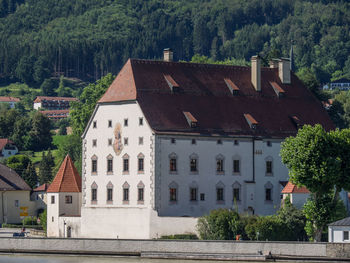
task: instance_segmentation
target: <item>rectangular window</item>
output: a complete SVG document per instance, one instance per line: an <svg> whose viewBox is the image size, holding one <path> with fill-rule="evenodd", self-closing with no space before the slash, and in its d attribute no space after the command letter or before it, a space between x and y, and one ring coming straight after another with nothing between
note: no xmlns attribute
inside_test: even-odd
<svg viewBox="0 0 350 263"><path fill-rule="evenodd" d="M129 170L129 159L123 159L123 172L128 172Z"/></svg>
<svg viewBox="0 0 350 263"><path fill-rule="evenodd" d="M197 159L193 158L190 160L190 171L193 172L197 172Z"/></svg>
<svg viewBox="0 0 350 263"><path fill-rule="evenodd" d="M223 172L224 171L223 164L223 160L221 159L217 159L216 164L216 171L219 172Z"/></svg>
<svg viewBox="0 0 350 263"><path fill-rule="evenodd" d="M171 158L170 161L170 171L172 172L176 172L177 171L176 162L176 158Z"/></svg>
<svg viewBox="0 0 350 263"><path fill-rule="evenodd" d="M129 188L124 188L123 191L123 201L129 201Z"/></svg>
<svg viewBox="0 0 350 263"><path fill-rule="evenodd" d="M139 145L143 145L143 137L139 137Z"/></svg>
<svg viewBox="0 0 350 263"><path fill-rule="evenodd" d="M272 173L272 161L266 161L266 173Z"/></svg>
<svg viewBox="0 0 350 263"><path fill-rule="evenodd" d="M205 200L205 195L206 194L202 193L200 195L200 200L203 201Z"/></svg>
<svg viewBox="0 0 350 263"><path fill-rule="evenodd" d="M109 128L112 127L112 120L108 120L108 126Z"/></svg>
<svg viewBox="0 0 350 263"><path fill-rule="evenodd" d="M234 145L237 145L235 146L239 145L239 141L238 140L234 140Z"/></svg>
<svg viewBox="0 0 350 263"><path fill-rule="evenodd" d="M240 164L239 160L234 160L233 163L233 172L235 173L239 173L240 171Z"/></svg>
<svg viewBox="0 0 350 263"><path fill-rule="evenodd" d="M175 144L176 143L176 139L175 138L171 138L171 144Z"/></svg>
<svg viewBox="0 0 350 263"><path fill-rule="evenodd" d="M190 188L190 201L197 201L197 188Z"/></svg>
<svg viewBox="0 0 350 263"><path fill-rule="evenodd" d="M268 147L271 147L272 145L271 141L267 141L266 143Z"/></svg>
<svg viewBox="0 0 350 263"><path fill-rule="evenodd" d="M97 128L97 121L93 121L93 128Z"/></svg>
<svg viewBox="0 0 350 263"><path fill-rule="evenodd" d="M124 145L128 145L128 138L124 138Z"/></svg>
<svg viewBox="0 0 350 263"><path fill-rule="evenodd" d="M238 188L234 188L233 191L233 200L238 201L240 201L240 189Z"/></svg>
<svg viewBox="0 0 350 263"><path fill-rule="evenodd" d="M93 140L92 141L92 146L95 147L97 146L97 140L95 139Z"/></svg>
<svg viewBox="0 0 350 263"><path fill-rule="evenodd" d="M143 158L139 158L138 161L138 171L144 171L144 159Z"/></svg>
<svg viewBox="0 0 350 263"><path fill-rule="evenodd" d="M51 204L55 204L55 196L51 196Z"/></svg>
<svg viewBox="0 0 350 263"><path fill-rule="evenodd" d="M138 201L144 201L144 189L142 188L138 188Z"/></svg>
<svg viewBox="0 0 350 263"><path fill-rule="evenodd" d="M139 126L143 126L143 118L141 116L139 119Z"/></svg>
<svg viewBox="0 0 350 263"><path fill-rule="evenodd" d="M124 119L124 126L127 127L128 125L128 119Z"/></svg>
<svg viewBox="0 0 350 263"><path fill-rule="evenodd" d="M344 241L348 241L349 239L349 231L343 231L343 239Z"/></svg>
<svg viewBox="0 0 350 263"><path fill-rule="evenodd" d="M196 143L196 139L192 139L191 144L195 145Z"/></svg>
<svg viewBox="0 0 350 263"><path fill-rule="evenodd" d="M97 171L97 160L92 160L92 173L96 173Z"/></svg>
<svg viewBox="0 0 350 263"><path fill-rule="evenodd" d="M72 204L72 196L71 195L67 195L66 197L65 195L65 203L68 204Z"/></svg>
<svg viewBox="0 0 350 263"><path fill-rule="evenodd" d="M107 201L113 201L113 189L112 188L108 188L107 191Z"/></svg>
<svg viewBox="0 0 350 263"><path fill-rule="evenodd" d="M177 200L177 189L175 188L170 188L170 201L172 202L176 202Z"/></svg>
<svg viewBox="0 0 350 263"><path fill-rule="evenodd" d="M95 189L91 189L91 201L97 201L97 189L93 188Z"/></svg>
<svg viewBox="0 0 350 263"><path fill-rule="evenodd" d="M221 145L222 144L222 140L218 139L220 140L217 140L217 144Z"/></svg>
<svg viewBox="0 0 350 263"><path fill-rule="evenodd" d="M15 200L15 207L19 207L19 200Z"/></svg>
<svg viewBox="0 0 350 263"><path fill-rule="evenodd" d="M108 159L107 162L107 172L112 172L113 170L113 159Z"/></svg>
<svg viewBox="0 0 350 263"><path fill-rule="evenodd" d="M111 146L112 144L112 139L108 139L108 146Z"/></svg>
<svg viewBox="0 0 350 263"><path fill-rule="evenodd" d="M217 197L217 201L224 201L224 189L222 188L217 188L216 191Z"/></svg>
<svg viewBox="0 0 350 263"><path fill-rule="evenodd" d="M265 200L267 201L271 201L272 199L271 190L272 189L269 188L265 189Z"/></svg>

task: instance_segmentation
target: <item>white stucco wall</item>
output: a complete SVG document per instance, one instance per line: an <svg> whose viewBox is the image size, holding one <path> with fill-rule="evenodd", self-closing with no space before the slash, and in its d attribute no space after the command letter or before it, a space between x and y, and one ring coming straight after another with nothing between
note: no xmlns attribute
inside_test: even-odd
<svg viewBox="0 0 350 263"><path fill-rule="evenodd" d="M344 231L349 231L349 238L350 236L350 226L329 226L328 229L328 241L331 242L339 242L350 243L350 239L348 240L344 240Z"/></svg>
<svg viewBox="0 0 350 263"><path fill-rule="evenodd" d="M62 216L58 218L59 232L59 236L57 237L61 237L68 238L69 236L69 229L67 228L71 228L70 229L71 238L77 238L81 237L81 218L80 216L76 217L68 217Z"/></svg>
<svg viewBox="0 0 350 263"><path fill-rule="evenodd" d="M11 224L13 223L18 224L16 223L21 223L23 218L20 217L20 212L22 212L21 207L27 207L28 216L36 216L35 211L35 202L30 201L30 191L23 191L17 190L19 191L0 191L0 223L7 223ZM18 200L18 206L16 206L16 200Z"/></svg>
<svg viewBox="0 0 350 263"><path fill-rule="evenodd" d="M47 211L47 236L50 237L59 237L60 228L59 219L59 194L57 193L47 193L48 202ZM51 203L51 197L54 196L55 198L55 203Z"/></svg>
<svg viewBox="0 0 350 263"><path fill-rule="evenodd" d="M16 147L13 148L15 149L5 149L5 146L2 151L2 157L5 158L12 156L18 153L18 148Z"/></svg>
<svg viewBox="0 0 350 263"><path fill-rule="evenodd" d="M33 105L34 109L39 110L40 107L41 109L41 102L37 103L34 103L34 107Z"/></svg>
<svg viewBox="0 0 350 263"><path fill-rule="evenodd" d="M73 215L75 216L80 215L81 205L81 193L77 193L61 192L59 194L59 215L62 216L62 215L69 216ZM72 196L72 203L66 203L65 200L66 196Z"/></svg>

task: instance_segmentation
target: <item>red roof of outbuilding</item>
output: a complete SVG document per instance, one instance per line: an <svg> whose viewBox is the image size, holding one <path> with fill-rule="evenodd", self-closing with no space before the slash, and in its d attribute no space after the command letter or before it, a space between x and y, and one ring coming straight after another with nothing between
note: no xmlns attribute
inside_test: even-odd
<svg viewBox="0 0 350 263"><path fill-rule="evenodd" d="M305 193L310 193L308 189L305 187L300 187L300 188L293 184L294 183L288 182L286 186L283 188L282 192L283 194L300 193L307 194Z"/></svg>
<svg viewBox="0 0 350 263"><path fill-rule="evenodd" d="M0 150L1 150L8 144L13 144L13 141L10 140L6 138L2 138L1 140L0 138Z"/></svg>
<svg viewBox="0 0 350 263"><path fill-rule="evenodd" d="M36 103L40 102L44 100L49 101L78 101L78 99L77 98L69 97L55 97L41 96L37 96L34 101Z"/></svg>
<svg viewBox="0 0 350 263"><path fill-rule="evenodd" d="M129 59L109 88L99 101L100 104L132 100L137 100L148 122L153 130L158 133L214 135L228 135L277 137L282 138L296 134L298 128L290 117L297 116L302 123L314 125L320 123L327 131L336 128L327 113L315 96L314 96L291 71L291 84L282 84L279 77L277 68L261 68L261 91L257 92L251 82L251 71L250 67L203 64ZM200 122L200 127L190 128L183 112L190 112ZM180 88L175 94L169 89L169 85L163 76L170 75ZM251 129L244 116L248 112L259 124L258 129ZM238 94L233 95L227 87L225 79L229 79L240 89ZM278 98L270 82L276 83L284 92L284 97Z"/></svg>
<svg viewBox="0 0 350 263"><path fill-rule="evenodd" d="M72 160L69 155L67 155L61 165L54 179L47 190L47 192L55 193L62 192L81 192L81 188L82 180L77 170L74 165Z"/></svg>
<svg viewBox="0 0 350 263"><path fill-rule="evenodd" d="M48 187L51 185L46 183L44 184L43 184L32 190L35 192L40 192L38 191L42 192L46 192L48 188Z"/></svg>
<svg viewBox="0 0 350 263"><path fill-rule="evenodd" d="M0 96L0 102L19 102L20 100L21 99L13 97L5 96Z"/></svg>

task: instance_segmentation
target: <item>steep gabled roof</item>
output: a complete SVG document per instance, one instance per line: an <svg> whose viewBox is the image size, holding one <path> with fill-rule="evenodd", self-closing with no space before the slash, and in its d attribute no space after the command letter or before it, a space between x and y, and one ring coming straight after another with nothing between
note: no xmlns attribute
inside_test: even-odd
<svg viewBox="0 0 350 263"><path fill-rule="evenodd" d="M305 194L310 193L308 189L305 187L298 187L292 183L290 182L288 182L286 186L283 188L282 193L285 194L300 193Z"/></svg>
<svg viewBox="0 0 350 263"><path fill-rule="evenodd" d="M26 190L30 191L32 189L31 188L15 171L8 167L4 165L0 164L0 191L7 191L22 190Z"/></svg>
<svg viewBox="0 0 350 263"><path fill-rule="evenodd" d="M278 74L278 68L261 68L261 91L257 92L251 82L251 67L201 64L130 59L125 65L109 88L99 101L99 104L136 100L140 106L150 126L156 133L179 134L189 134L235 136L258 136L282 138L296 134L298 129L289 116L298 116L302 123L314 125L320 123L327 131L336 128L327 113L315 96L314 96L291 71L291 84L282 84ZM200 128L190 128L182 112L190 112L200 122ZM248 112L259 124L259 129L252 130L243 115ZM178 92L172 92L166 79L167 75L171 76L180 88ZM233 96L224 79L230 79L239 90L238 94ZM276 96L276 92L270 83L275 83L284 93L283 97Z"/></svg>
<svg viewBox="0 0 350 263"><path fill-rule="evenodd" d="M67 155L61 165L53 181L47 190L48 193L69 192L81 192L81 188L82 180L77 170L74 165L72 160L69 155Z"/></svg>

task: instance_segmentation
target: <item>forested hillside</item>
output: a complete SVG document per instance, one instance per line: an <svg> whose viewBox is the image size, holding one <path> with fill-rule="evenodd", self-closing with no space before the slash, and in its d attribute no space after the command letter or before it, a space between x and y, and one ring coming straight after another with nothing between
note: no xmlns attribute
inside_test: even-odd
<svg viewBox="0 0 350 263"><path fill-rule="evenodd" d="M347 1L313 0L191 0L72 0L0 0L0 77L4 80L19 80L26 83L41 84L45 78L61 75L86 79L97 79L109 72L116 74L129 57L146 58L161 58L163 48L170 47L175 51L175 60L190 60L194 54L206 55L214 60L223 60L230 58L249 60L250 56L259 53L266 58L278 56L288 56L292 39L294 44L295 64L297 70L306 67L311 68L321 83L345 75L350 76L350 5Z"/></svg>

